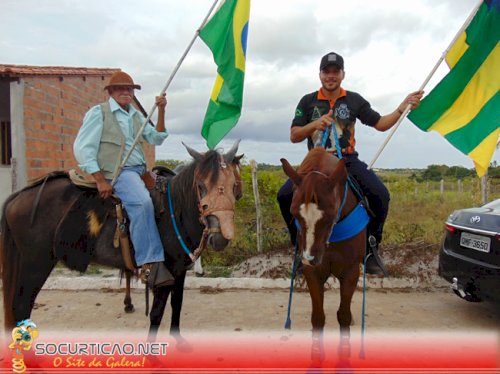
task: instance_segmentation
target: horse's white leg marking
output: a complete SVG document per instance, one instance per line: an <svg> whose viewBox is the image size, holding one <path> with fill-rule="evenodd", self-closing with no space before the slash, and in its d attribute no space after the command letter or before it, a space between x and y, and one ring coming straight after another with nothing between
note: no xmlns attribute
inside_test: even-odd
<svg viewBox="0 0 500 374"><path fill-rule="evenodd" d="M304 219L306 227L301 229L306 230L306 240L304 252L303 257L307 258L311 258L311 249L314 242L315 230L316 223L321 219L323 215L323 211L319 210L317 205L313 203L307 204L301 204L300 209L300 216Z"/></svg>
<svg viewBox="0 0 500 374"><path fill-rule="evenodd" d="M202 266L201 257L201 256L196 259L194 267L196 276L197 275L202 276L204 275L204 271Z"/></svg>

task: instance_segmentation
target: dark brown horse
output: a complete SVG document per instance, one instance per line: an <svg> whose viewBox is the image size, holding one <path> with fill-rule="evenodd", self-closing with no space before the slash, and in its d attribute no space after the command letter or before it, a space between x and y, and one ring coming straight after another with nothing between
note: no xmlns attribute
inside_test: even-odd
<svg viewBox="0 0 500 374"><path fill-rule="evenodd" d="M116 229L115 205L111 199L102 200L95 189L76 187L64 172L57 172L11 195L4 204L1 225L2 234L1 257L6 332L17 322L29 318L37 295L57 262L62 261L71 269L85 271L90 262L125 269L125 264L120 252L113 248L113 239ZM150 314L150 339L154 339L161 321L168 298L171 293L172 314L170 331L173 335L179 332L184 283L186 272L192 265L192 258L183 248L182 242L189 252L201 246L202 238L216 250L223 250L234 235L234 203L241 195L239 163L241 156L236 156L238 143L224 155L212 150L202 154L188 147L188 152L195 159L172 178L157 175L156 187L151 193L157 216L157 224L165 251L166 264L176 279L174 286L155 288L153 303ZM166 190L170 189L170 200ZM173 227L177 226L178 235Z"/></svg>
<svg viewBox="0 0 500 374"><path fill-rule="evenodd" d="M349 348L350 325L352 320L350 304L360 275L360 266L365 252L366 232L364 228L353 236L347 239L331 243L330 238L333 227L357 207L358 202L348 183L348 176L344 160L338 159L321 148L315 148L308 153L297 171L285 159L281 159L284 171L293 182L295 189L290 211L301 226L298 243L302 256L303 270L312 301L313 355L315 347L315 339L321 340L325 324L324 299L324 285L331 274L339 280L341 300L337 314L341 335L341 350L347 355ZM318 346L322 349L322 343Z"/></svg>

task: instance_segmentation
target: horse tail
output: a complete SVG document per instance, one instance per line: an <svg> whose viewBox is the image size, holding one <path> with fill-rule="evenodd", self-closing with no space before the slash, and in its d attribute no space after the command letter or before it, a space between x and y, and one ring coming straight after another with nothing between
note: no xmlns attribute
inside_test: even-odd
<svg viewBox="0 0 500 374"><path fill-rule="evenodd" d="M4 318L5 332L15 327L15 322L13 308L17 277L19 273L21 261L21 257L13 239L7 220L7 207L14 196L11 196L4 204L0 226L1 231L0 252L0 266L2 277L3 290L4 308Z"/></svg>

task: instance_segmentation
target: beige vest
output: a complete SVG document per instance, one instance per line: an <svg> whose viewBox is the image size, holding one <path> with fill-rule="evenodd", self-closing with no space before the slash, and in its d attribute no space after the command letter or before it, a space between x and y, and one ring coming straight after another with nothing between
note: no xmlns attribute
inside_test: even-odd
<svg viewBox="0 0 500 374"><path fill-rule="evenodd" d="M117 171L122 161L124 154L125 143L126 139L116 118L111 111L109 102L100 104L103 117L103 130L97 156L97 161L100 168L104 175L108 179L112 179L114 175ZM141 118L137 112L133 117L133 132L134 140L142 125ZM142 144L144 143L144 139L141 136L136 146L142 153L143 151Z"/></svg>

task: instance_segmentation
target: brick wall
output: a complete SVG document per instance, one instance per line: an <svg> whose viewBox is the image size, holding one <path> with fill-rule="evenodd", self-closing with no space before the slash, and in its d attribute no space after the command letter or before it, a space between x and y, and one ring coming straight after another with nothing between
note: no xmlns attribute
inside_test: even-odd
<svg viewBox="0 0 500 374"><path fill-rule="evenodd" d="M77 166L72 149L73 143L85 113L93 106L108 99L107 92L102 89L110 76L87 76L70 75L66 76L42 76L22 77L25 85L24 107L25 145L28 180L37 178L55 170L68 170ZM148 145L145 150L148 167L151 168L154 164L154 146Z"/></svg>

